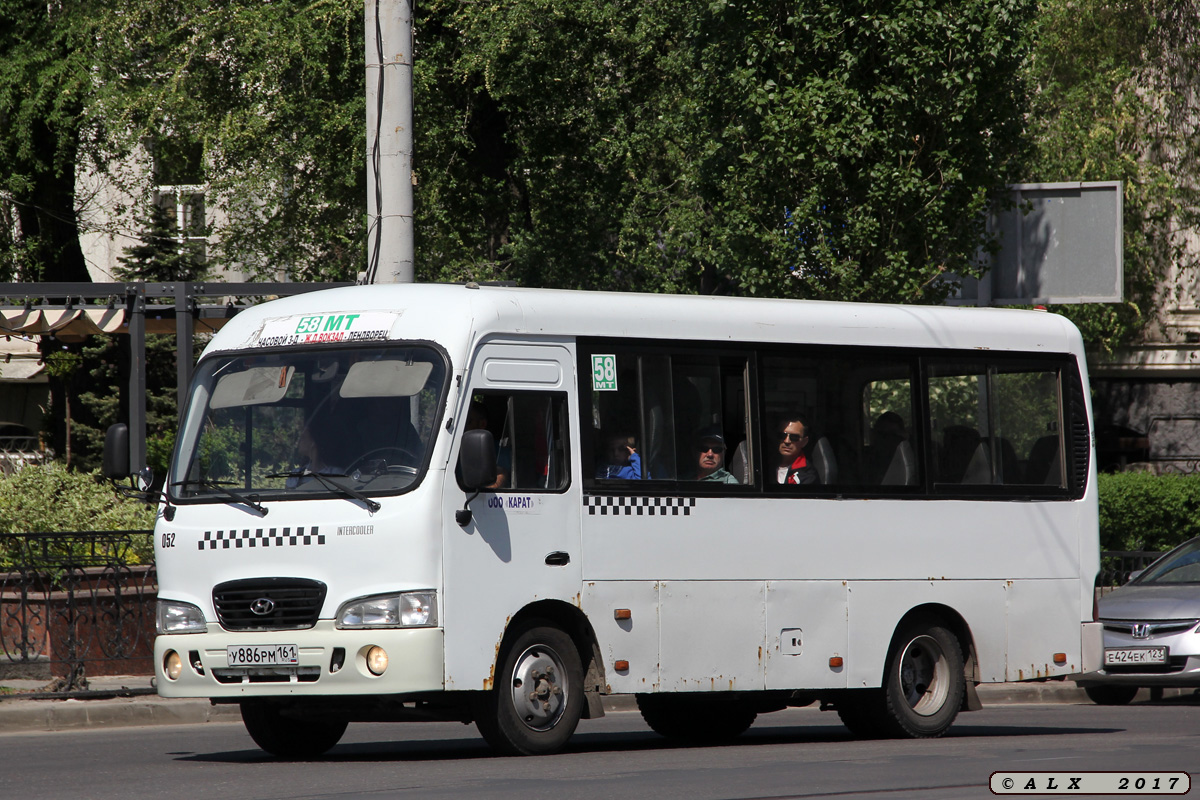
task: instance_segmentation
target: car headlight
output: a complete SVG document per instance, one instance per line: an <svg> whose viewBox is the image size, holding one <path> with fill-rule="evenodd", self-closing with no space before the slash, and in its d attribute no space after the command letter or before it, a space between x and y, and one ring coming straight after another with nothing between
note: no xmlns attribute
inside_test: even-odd
<svg viewBox="0 0 1200 800"><path fill-rule="evenodd" d="M158 634L203 633L207 631L207 627L203 613L197 606L188 603L159 599L157 603L156 628Z"/></svg>
<svg viewBox="0 0 1200 800"><path fill-rule="evenodd" d="M336 627L344 629L426 627L432 627L438 625L436 598L436 591L418 591L359 598L345 603L337 610Z"/></svg>

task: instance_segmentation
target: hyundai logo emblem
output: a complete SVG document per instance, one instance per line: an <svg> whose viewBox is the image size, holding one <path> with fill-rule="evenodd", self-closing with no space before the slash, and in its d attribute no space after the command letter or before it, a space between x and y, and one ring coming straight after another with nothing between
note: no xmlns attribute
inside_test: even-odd
<svg viewBox="0 0 1200 800"><path fill-rule="evenodd" d="M265 616L270 614L274 611L275 605L274 601L266 597L262 597L253 601L250 605L250 611L257 616Z"/></svg>

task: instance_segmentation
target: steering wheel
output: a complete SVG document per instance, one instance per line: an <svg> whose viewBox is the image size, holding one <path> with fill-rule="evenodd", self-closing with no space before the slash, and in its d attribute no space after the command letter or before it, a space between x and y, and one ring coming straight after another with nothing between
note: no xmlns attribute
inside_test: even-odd
<svg viewBox="0 0 1200 800"><path fill-rule="evenodd" d="M354 460L346 470L346 475L352 475L355 471L373 460L383 460L386 473L391 473L415 475L419 472L418 467L409 465L419 463L420 459L411 451L405 448L397 446L386 446L371 450ZM393 460L409 462L407 464L395 463L389 463ZM384 454L393 454L395 458L384 457Z"/></svg>

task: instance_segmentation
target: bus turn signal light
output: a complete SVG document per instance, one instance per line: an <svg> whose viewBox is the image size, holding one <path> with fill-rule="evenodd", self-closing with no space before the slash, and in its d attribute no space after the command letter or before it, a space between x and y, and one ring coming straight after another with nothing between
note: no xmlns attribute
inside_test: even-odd
<svg viewBox="0 0 1200 800"><path fill-rule="evenodd" d="M619 672L628 671L629 667L629 662L626 660L618 660L614 662L614 669Z"/></svg>
<svg viewBox="0 0 1200 800"><path fill-rule="evenodd" d="M629 609L620 608L614 610L614 620L631 620L631 610Z"/></svg>
<svg viewBox="0 0 1200 800"><path fill-rule="evenodd" d="M839 656L834 656L829 659L829 666L832 668L841 668L843 665L843 658Z"/></svg>
<svg viewBox="0 0 1200 800"><path fill-rule="evenodd" d="M1053 659L1055 664L1060 665L1065 664L1067 660L1067 657L1065 653L1054 653Z"/></svg>

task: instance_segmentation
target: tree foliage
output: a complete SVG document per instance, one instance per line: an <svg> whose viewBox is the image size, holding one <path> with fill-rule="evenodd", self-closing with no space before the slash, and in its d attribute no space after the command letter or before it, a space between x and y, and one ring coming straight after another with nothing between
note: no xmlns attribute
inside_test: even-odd
<svg viewBox="0 0 1200 800"><path fill-rule="evenodd" d="M508 278L526 284L596 288L749 293L859 300L934 301L945 295L942 273L979 274L976 252L985 243L980 214L991 193L1016 174L1025 97L1018 73L1028 46L1024 24L1032 5L1021 0L1001 2L719 2L700 4L527 0L470 4L436 0L418 8L417 90L418 268L438 277Z"/></svg>
<svg viewBox="0 0 1200 800"><path fill-rule="evenodd" d="M166 169L179 173L180 162L194 161L193 170L175 176L180 182L208 184L210 201L228 217L216 235L215 259L267 280L283 273L296 280L336 280L354 276L363 263L365 225L363 17L361 4L328 0L252 3L241 0L182 0L168 4L135 0L108 8L96 17L98 87L96 101L89 109L87 125L95 134L92 151L98 168L119 164L148 147ZM107 174L138 198L150 187L145 174L129 178L112 169Z"/></svg>
<svg viewBox="0 0 1200 800"><path fill-rule="evenodd" d="M1075 320L1088 340L1108 349L1156 332L1157 310L1195 280L1196 252L1188 249L1185 236L1200 224L1200 141L1193 135L1200 110L1195 90L1200 71L1200 3L1169 0L1041 0L1030 77L1036 92L1028 129L1034 150L1027 176L1032 181L1120 180L1123 184L1125 304L1066 306L1056 309Z"/></svg>
<svg viewBox="0 0 1200 800"><path fill-rule="evenodd" d="M901 0L885 4L856 0L718 0L700 5L654 0L429 0L415 5L416 266L419 279L509 279L525 285L935 302L947 292L944 274L979 275L983 207L1004 182L1119 178L1126 183L1126 265L1130 304L1070 311L1091 338L1109 343L1129 339L1149 317L1166 264L1181 260L1179 229L1196 209L1194 114L1196 4L1151 0ZM71 249L76 169L100 170L139 199L157 182L203 182L228 221L214 235L216 259L258 278L350 279L365 265L364 70L362 5L341 0L191 0L70 5L0 0L0 100L1 220L20 221L0 232L8 275L63 278L83 262Z"/></svg>
<svg viewBox="0 0 1200 800"><path fill-rule="evenodd" d="M95 4L86 0L67 4L43 0L0 0L0 131L0 241L0 280L88 280L76 217L75 182L81 115L93 96L92 57L85 22L95 10Z"/></svg>

